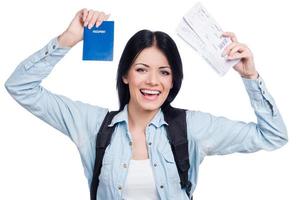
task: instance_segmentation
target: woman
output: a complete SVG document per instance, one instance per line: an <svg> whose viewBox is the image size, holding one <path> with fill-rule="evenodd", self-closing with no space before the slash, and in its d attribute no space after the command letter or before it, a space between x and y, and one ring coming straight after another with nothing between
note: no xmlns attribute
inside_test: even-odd
<svg viewBox="0 0 300 200"><path fill-rule="evenodd" d="M179 91L183 75L180 56L173 40L166 33L143 30L137 33L128 41L120 60L117 78L117 86L120 103L120 111L113 119L111 124L116 126L111 142L107 148L104 156L97 195L97 199L189 199L184 189L180 188L179 177L171 148L165 130L166 123L161 108L170 104L174 99ZM68 28L59 37L52 40L43 48L21 63L7 81L5 86L14 99L32 113L71 138L78 148L89 184L91 184L95 155L95 146L96 136L106 114L107 109L71 100L66 97L54 94L40 86L41 81L49 74L55 65L68 51L72 47L82 40L84 26L92 27L100 25L102 21L108 19L108 15L97 11L82 9L75 16ZM191 194L195 190L198 174L198 168L206 155L225 154L236 152L254 152L261 149L273 150L282 146L287 142L286 128L273 99L266 89L265 85L255 69L252 53L247 46L240 44L232 33L224 33L224 37L230 37L233 42L224 52L228 59L242 59L234 68L241 75L257 118L257 123L246 123L227 119L198 111L186 111L188 146L190 166L188 179L192 182Z"/></svg>

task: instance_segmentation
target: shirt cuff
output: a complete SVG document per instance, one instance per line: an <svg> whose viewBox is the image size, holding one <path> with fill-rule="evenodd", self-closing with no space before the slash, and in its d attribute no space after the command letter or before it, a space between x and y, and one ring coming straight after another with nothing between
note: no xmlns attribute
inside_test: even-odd
<svg viewBox="0 0 300 200"><path fill-rule="evenodd" d="M256 79L250 79L242 78L243 81L253 107L256 111L263 110L271 110L272 114L272 115L276 115L277 111L277 109L274 100L268 91L262 78L260 76Z"/></svg>
<svg viewBox="0 0 300 200"><path fill-rule="evenodd" d="M69 47L60 47L56 36L55 38L51 39L49 43L41 49L25 60L25 69L28 70L36 63L42 60L43 59L49 63L50 63L53 65L57 63L60 59L66 55L71 48Z"/></svg>

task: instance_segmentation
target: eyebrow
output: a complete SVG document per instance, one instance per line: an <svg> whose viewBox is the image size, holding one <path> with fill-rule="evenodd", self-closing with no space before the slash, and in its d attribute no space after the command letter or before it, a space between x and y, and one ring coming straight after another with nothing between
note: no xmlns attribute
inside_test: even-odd
<svg viewBox="0 0 300 200"><path fill-rule="evenodd" d="M134 65L142 65L146 67L150 68L150 66L144 63L137 63ZM160 69L167 68L171 69L171 67L169 66L162 66L158 68Z"/></svg>

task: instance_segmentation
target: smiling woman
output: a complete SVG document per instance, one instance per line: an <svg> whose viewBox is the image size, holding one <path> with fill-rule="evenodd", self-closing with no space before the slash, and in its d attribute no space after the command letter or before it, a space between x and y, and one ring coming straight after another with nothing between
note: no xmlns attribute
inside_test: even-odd
<svg viewBox="0 0 300 200"><path fill-rule="evenodd" d="M165 33L157 31L155 33L148 30L141 30L134 35L128 42L124 50L119 63L117 79L117 84L120 106L120 111L129 102L130 94L138 94L136 97L140 96L140 92L136 93L131 89L129 84L130 79L134 80L138 81L144 81L143 86L139 82L138 90L144 89L151 90L156 90L160 91L159 98L161 101L149 106L153 106L157 109L162 106L169 105L174 100L180 89L183 77L182 62L175 42Z"/></svg>
<svg viewBox="0 0 300 200"><path fill-rule="evenodd" d="M123 82L128 85L129 89L130 96L129 105L128 103L129 110L140 110L139 112L143 110L148 110L154 113L158 111L167 98L172 87L172 72L177 70L172 70L167 59L162 51L155 45L148 47L141 51L135 60L126 74L122 76ZM144 30L136 34L144 34L144 32L152 32ZM121 96L120 99L124 99Z"/></svg>
<svg viewBox="0 0 300 200"><path fill-rule="evenodd" d="M58 37L53 39L43 48L21 63L5 83L6 89L17 102L38 117L71 138L78 148L89 185L91 189L91 199L96 199L167 200L171 199L186 200L191 199L196 187L199 167L206 155L222 155L237 152L248 153L263 149L272 150L279 148L287 143L287 134L285 125L273 98L267 90L262 78L257 73L251 51L246 45L239 43L235 35L228 32L224 33L222 37L229 37L234 42L226 48L225 53L228 59L241 59L234 67L242 79L258 122L247 123L236 121L202 112L172 108L170 104L174 100L180 89L183 77L182 62L175 42L165 33L157 31L141 30L131 37L125 47L119 63L117 75L117 85L120 106L113 116L104 108L72 100L64 96L55 94L41 86L42 81L73 46L82 40L84 25L91 29L94 25L99 26L103 20L108 20L108 15L102 12L92 10L82 9L75 16L68 28ZM102 159L98 159L98 151L102 151ZM111 135L106 134L103 130L110 130Z"/></svg>

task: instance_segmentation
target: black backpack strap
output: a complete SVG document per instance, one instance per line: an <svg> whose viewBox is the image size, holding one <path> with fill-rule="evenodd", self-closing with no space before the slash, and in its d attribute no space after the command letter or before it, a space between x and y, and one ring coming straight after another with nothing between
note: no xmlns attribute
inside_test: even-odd
<svg viewBox="0 0 300 200"><path fill-rule="evenodd" d="M111 137L114 131L115 126L111 127L108 126L111 122L113 118L119 111L113 111L107 113L101 126L97 135L96 144L96 154L94 166L92 182L91 181L90 196L91 200L96 200L97 196L97 190L99 183L99 176L101 172L102 163L105 151L105 150L110 143Z"/></svg>
<svg viewBox="0 0 300 200"><path fill-rule="evenodd" d="M190 193L192 185L188 178L188 171L190 167L189 158L188 146L187 133L186 114L186 110L172 107L168 106L162 109L165 120L169 125L165 127L168 135L169 142L170 142L177 168L180 178L181 187L185 189L188 196L192 199L192 197L190 197Z"/></svg>
<svg viewBox="0 0 300 200"><path fill-rule="evenodd" d="M181 187L185 189L188 196L193 199L190 195L191 187L191 183L188 179L188 171L190 166L189 162L188 145L187 135L186 114L184 109L175 108L168 106L163 109L164 117L169 126L166 126L169 141L171 145L173 153L177 168L180 178ZM102 163L106 147L109 145L113 132L115 127L108 127L108 126L113 118L119 111L108 112L105 118L97 135L96 144L96 155L93 174L93 178L91 183L90 194L91 200L96 200L97 196L97 190L99 183L99 176L101 172Z"/></svg>

